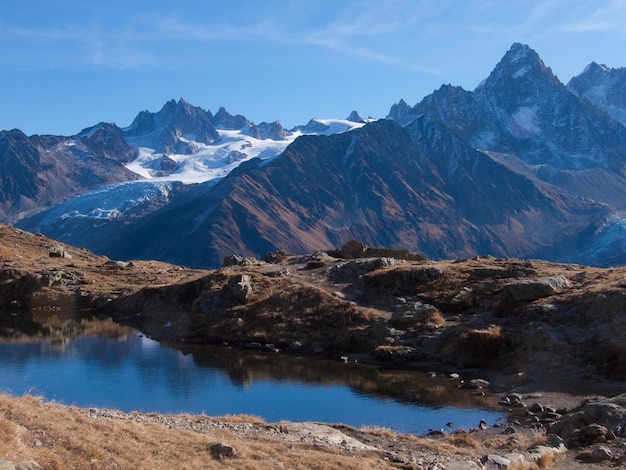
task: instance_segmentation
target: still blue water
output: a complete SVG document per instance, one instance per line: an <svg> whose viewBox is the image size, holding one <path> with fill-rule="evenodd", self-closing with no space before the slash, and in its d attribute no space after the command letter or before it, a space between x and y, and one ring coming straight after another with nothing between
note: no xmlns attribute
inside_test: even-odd
<svg viewBox="0 0 626 470"><path fill-rule="evenodd" d="M0 344L0 391L16 395L33 394L68 405L103 407L132 411L170 413L204 413L208 415L245 414L262 417L269 422L284 420L342 423L357 427L366 426L380 426L400 432L421 434L431 429L444 428L447 422L454 421L456 429L476 427L482 418L491 424L503 415L490 411L409 403L386 397L376 397L359 391L338 379L328 378L316 383L314 377L324 373L319 371L284 374L278 366L273 374L267 372L273 368L247 370L231 350L222 349L207 359L200 359L198 354L184 354L178 350L166 347L139 334L133 334L120 339L85 337L68 341L60 347L46 342ZM351 370L351 381L359 381L358 372ZM306 368L306 359L296 365Z"/></svg>

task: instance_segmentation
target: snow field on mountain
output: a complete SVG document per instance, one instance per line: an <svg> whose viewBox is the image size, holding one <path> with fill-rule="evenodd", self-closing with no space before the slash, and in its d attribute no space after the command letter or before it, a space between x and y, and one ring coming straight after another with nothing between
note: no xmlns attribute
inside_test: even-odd
<svg viewBox="0 0 626 470"><path fill-rule="evenodd" d="M196 142L186 139L197 151L189 155L179 154L165 155L161 153L157 153L149 147L137 146L137 157L125 167L149 181L179 181L185 184L202 183L224 177L243 162L256 158L266 161L273 159L285 150L288 145L301 135L329 135L349 131L363 126L365 124L339 119L317 119L311 121L316 125L314 130L310 124L288 134L287 139L278 141L267 139L258 139L244 134L239 130L228 130L218 129L220 137L214 144L207 144ZM168 175L162 176L154 164L165 157L170 159L177 163L177 168Z"/></svg>

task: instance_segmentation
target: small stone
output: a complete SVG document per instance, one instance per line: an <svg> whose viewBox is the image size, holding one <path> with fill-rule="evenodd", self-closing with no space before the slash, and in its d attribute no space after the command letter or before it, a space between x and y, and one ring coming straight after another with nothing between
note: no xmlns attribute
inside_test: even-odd
<svg viewBox="0 0 626 470"><path fill-rule="evenodd" d="M555 434L548 434L546 444L549 447L558 448L562 445L564 445L564 439L563 439L559 436Z"/></svg>
<svg viewBox="0 0 626 470"><path fill-rule="evenodd" d="M462 388L471 389L480 389L487 388L490 386L490 382L486 380L482 379L472 379L467 381L462 384Z"/></svg>
<svg viewBox="0 0 626 470"><path fill-rule="evenodd" d="M599 462L612 459L612 453L610 449L604 446L597 446L592 449L591 454L591 461L595 462Z"/></svg>
<svg viewBox="0 0 626 470"><path fill-rule="evenodd" d="M537 403L533 403L529 408L529 412L530 411L534 413L542 413L544 412L544 408L541 404Z"/></svg>
<svg viewBox="0 0 626 470"><path fill-rule="evenodd" d="M484 456L480 459L482 464L487 468L505 469L511 465L511 461L507 458L494 454L491 454Z"/></svg>
<svg viewBox="0 0 626 470"><path fill-rule="evenodd" d="M481 419L479 423L479 428L483 430L487 429L488 427L488 426L487 422L483 419Z"/></svg>
<svg viewBox="0 0 626 470"><path fill-rule="evenodd" d="M603 442L606 440L606 436L608 432L607 428L599 424L593 423L580 428L580 432L587 442L593 443L594 442Z"/></svg>

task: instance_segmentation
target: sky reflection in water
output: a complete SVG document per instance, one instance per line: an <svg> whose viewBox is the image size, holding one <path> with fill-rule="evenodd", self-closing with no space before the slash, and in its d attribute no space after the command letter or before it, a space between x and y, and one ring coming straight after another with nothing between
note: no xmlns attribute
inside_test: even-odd
<svg viewBox="0 0 626 470"><path fill-rule="evenodd" d="M204 413L208 415L243 414L259 416L270 422L282 420L343 423L355 426L380 426L407 433L424 433L431 429L443 428L448 421L455 422L455 429L476 427L481 418L492 424L503 415L490 411L410 404L389 398L374 397L358 391L335 378L315 383L315 377L324 373L319 371L304 371L310 363L313 368L322 366L314 361L301 360L296 363L303 371L292 374L281 373L279 365L261 371L247 368L233 350L213 348L209 359L199 357L199 349L193 354L184 354L137 334L118 339L83 337L55 346L48 342L0 344L0 391L18 395L28 393L71 405L105 407L131 411L171 413ZM361 373L353 368L351 380L367 381L353 375Z"/></svg>

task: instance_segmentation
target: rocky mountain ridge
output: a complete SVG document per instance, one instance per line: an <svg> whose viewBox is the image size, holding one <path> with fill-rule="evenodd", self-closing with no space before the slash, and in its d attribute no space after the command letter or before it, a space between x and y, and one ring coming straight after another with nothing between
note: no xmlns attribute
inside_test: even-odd
<svg viewBox="0 0 626 470"><path fill-rule="evenodd" d="M446 84L413 107L402 101L392 107L387 119L368 123L354 112L346 122L359 122L358 129L315 120L286 132L278 123L254 126L242 116L233 116L221 109L215 116L183 101L169 101L159 113L143 112L123 134L138 148L150 141L161 151L144 158L154 174L167 175L180 166L167 152L191 152L214 141L216 125L263 137L260 128L271 128L272 142L285 144L269 158L248 159L230 148L225 158L233 165L210 182L178 188L155 200L145 197L131 212L117 211L115 218L90 217L68 204L19 222L21 227L84 245L115 258L156 258L197 267L216 267L230 252L259 256L268 251L283 249L296 253L310 252L354 238L373 245L410 249L438 259L484 254L605 265L626 264L625 210L626 202L626 127L588 99L581 97L559 81L532 48L515 43L488 77L474 92ZM622 75L614 73L611 80L617 90ZM296 138L294 133L316 133Z"/></svg>

